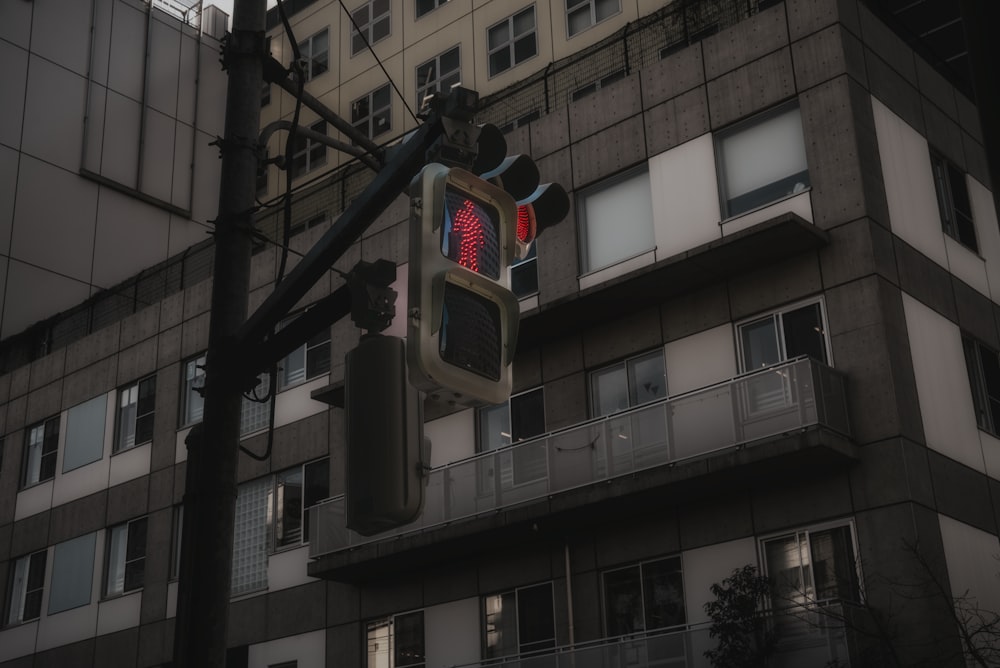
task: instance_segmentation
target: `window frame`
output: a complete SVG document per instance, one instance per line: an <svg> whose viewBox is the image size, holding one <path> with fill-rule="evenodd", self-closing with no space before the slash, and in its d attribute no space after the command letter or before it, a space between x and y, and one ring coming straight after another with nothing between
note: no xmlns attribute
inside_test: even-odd
<svg viewBox="0 0 1000 668"><path fill-rule="evenodd" d="M748 368L742 333L742 327L771 318L780 324L776 325L779 360L773 364L780 364L795 358L788 356L784 329L781 325L786 314L806 308L813 305L817 305L822 323L822 336L825 355L826 359L818 361L829 366L833 367L832 349L829 331L830 327L825 306L825 298L823 294L791 303L772 310L757 314L733 323L736 341L737 362L740 373L749 373L760 369L754 368Z"/></svg>
<svg viewBox="0 0 1000 668"><path fill-rule="evenodd" d="M144 588L145 578L146 543L148 539L148 516L142 516L108 527L105 544L105 553L102 588L102 600L117 598L136 591L140 591ZM120 555L113 553L113 547L115 543L115 535L119 530L124 532L124 548ZM129 566L138 563L142 566L138 576L138 583L133 581L130 588L128 579ZM130 555L130 550L133 546L132 540L138 533L141 537L141 556ZM112 571L114 566L121 574L121 588L110 589L116 583ZM141 533L137 527L142 526ZM121 556L121 562L116 561Z"/></svg>
<svg viewBox="0 0 1000 668"><path fill-rule="evenodd" d="M552 580L524 585L480 596L482 656L484 663L503 662L499 660L513 657L524 657L537 655L549 651L557 646L558 626L556 618L555 595L555 588ZM548 586L551 606L552 634L551 638L533 641L529 644L552 643L546 647L535 647L525 651L521 636L521 592ZM504 653L506 649L492 650L489 643L490 629L490 617L487 600L499 597L503 611L503 596L514 594L515 600L514 610L516 615L513 626L517 633L516 642L516 650L512 653Z"/></svg>
<svg viewBox="0 0 1000 668"><path fill-rule="evenodd" d="M645 161L640 164L580 189L576 194L575 210L578 224L578 242L580 277L603 271L656 250L655 222L652 216L652 186L649 177L649 162ZM587 212L587 201L596 195L607 192L640 176L645 175L650 191L650 198L649 202L650 216L648 223L650 244L647 248L630 252L609 262L591 267L589 259L589 248L592 242L589 237L589 225L595 222Z"/></svg>
<svg viewBox="0 0 1000 668"><path fill-rule="evenodd" d="M277 377L278 385L278 391L283 391L303 384L330 373L332 366L332 357L330 348L332 328L328 326L322 331L303 343L283 359L279 365ZM288 379L293 357L301 354L302 364L294 369L295 378ZM297 318L305 313L308 309L282 321L279 325L279 330L287 326ZM314 373L310 374L310 353L318 354L321 360L317 363L318 367L313 367ZM325 348L326 364L322 363L323 353L316 353Z"/></svg>
<svg viewBox="0 0 1000 668"><path fill-rule="evenodd" d="M304 81L308 82L328 71L330 67L330 57L331 53L328 27L324 28L301 41L298 45L301 57L305 64L304 73ZM326 39L325 51L317 51L315 45L321 35ZM317 65L322 68L317 71Z"/></svg>
<svg viewBox="0 0 1000 668"><path fill-rule="evenodd" d="M48 547L34 552L23 555L15 559L11 559L7 579L7 593L1 627L12 627L40 619L45 591L45 582L48 565ZM26 573L23 577L23 585L19 587L17 603L18 609L16 619L14 614L15 598L14 598L18 567L21 563L25 564ZM26 607L29 594L37 593L37 611L26 617ZM40 585L29 589L32 582L33 567L39 568L41 572L35 581L40 581Z"/></svg>
<svg viewBox="0 0 1000 668"><path fill-rule="evenodd" d="M420 4L421 0L414 0L414 11L415 19L419 19L429 14L435 10L446 4L450 0L429 0L434 6L421 10Z"/></svg>
<svg viewBox="0 0 1000 668"><path fill-rule="evenodd" d="M597 25L621 13L622 9L621 0L616 0L617 10L600 19L597 18L597 3L602 0L565 0L564 7L565 12L566 30L567 39L571 39L576 36L583 33ZM589 8L589 22L586 27L582 27L574 32L571 28L570 14L584 9L584 7ZM570 6L570 2L574 2L573 7Z"/></svg>
<svg viewBox="0 0 1000 668"><path fill-rule="evenodd" d="M378 136L392 131L392 92L390 84L386 83L351 102L351 123L354 128L362 133L369 139L373 139ZM387 103L377 108L375 106L375 96L384 93ZM375 120L380 117L385 118L386 122L381 130L375 131ZM359 116L356 112L358 105L362 102L366 103L367 113ZM363 123L364 129L359 128Z"/></svg>
<svg viewBox="0 0 1000 668"><path fill-rule="evenodd" d="M116 409L115 436L112 448L112 455L114 455L151 442L154 436L155 424L155 399L156 374L152 374L123 387L118 390L118 401ZM131 426L132 440L131 444L122 443L125 416L122 411L129 406L135 406L134 413L128 418ZM140 405L144 385L148 388L150 393L147 398L151 403L146 412L140 413ZM145 418L149 418L148 438L143 437L140 441L139 422ZM134 389L135 400L129 400L128 406L123 406L123 401L132 394Z"/></svg>
<svg viewBox="0 0 1000 668"><path fill-rule="evenodd" d="M487 67L488 78L493 78L511 70L524 63L538 56L538 31L536 5L532 3L490 26L486 29ZM526 13L531 12L532 26L530 30L521 35L515 35L515 19ZM528 36L532 37L533 53L521 59L517 59L516 43ZM508 29L508 40L497 46L491 48L491 38L493 31L505 26ZM494 71L493 66L493 56L506 50L510 60L507 67Z"/></svg>
<svg viewBox="0 0 1000 668"><path fill-rule="evenodd" d="M61 423L61 413L28 426L25 430L24 444L20 480L20 490L27 489L55 479L56 473ZM39 450L39 455L37 461L37 472L29 471L29 467L36 468L31 464L30 450L37 446ZM33 440L33 436L39 428L41 432L39 441Z"/></svg>
<svg viewBox="0 0 1000 668"><path fill-rule="evenodd" d="M461 42L441 52L429 59L417 65L415 69L415 78L418 108L422 108L424 99L430 94L441 91L441 83L457 74L457 81L448 88L461 84L462 65ZM453 52L457 52L457 68L443 74L441 70L441 60ZM433 71L437 74L431 82L421 83L421 69L433 64Z"/></svg>
<svg viewBox="0 0 1000 668"><path fill-rule="evenodd" d="M391 0L386 0L386 9L384 13L375 16L375 3L380 0L366 0L350 13L351 19L349 32L350 56L353 57L366 50L369 46L373 46L377 43L391 36L392 32L391 11ZM385 34L377 38L373 38L375 26L384 20L389 24ZM366 7L368 19L364 22L358 20L356 14ZM364 35L359 47L355 48L355 37Z"/></svg>
<svg viewBox="0 0 1000 668"><path fill-rule="evenodd" d="M310 509L330 497L329 472L329 456L325 456L277 472L272 475L272 488L269 515L271 519L269 529L271 549L272 553L298 548L309 544L308 518ZM286 540L278 533L284 529L283 523L285 515L283 490L280 486L280 477L284 475L292 476L297 473L299 477L299 493L298 528L292 532L290 539ZM310 468L325 474L326 496L315 499L310 503L309 490Z"/></svg>
<svg viewBox="0 0 1000 668"><path fill-rule="evenodd" d="M371 648L373 630L376 634L379 628L386 628L386 637L389 645L386 665L390 668L423 668L427 662L427 648L424 609L422 608L366 620L364 626L365 660L366 668L374 668L378 663L377 658L373 665L372 659L374 654ZM396 641L396 619L420 615L420 641L423 660L406 663L398 663L396 653L398 645ZM378 640L377 634L374 639Z"/></svg>
<svg viewBox="0 0 1000 668"><path fill-rule="evenodd" d="M796 99L751 115L713 133L713 138L715 157L720 211L723 223L730 220L773 205L781 201L811 190L812 185L801 115L801 108ZM789 192L737 210L732 208L728 190L728 179L725 164L725 143L727 139L747 133L775 119L793 112L798 114L798 127L802 143L802 157L805 162L805 183L803 189ZM785 180L799 176L803 172L796 172L737 196L742 197L773 187Z"/></svg>
<svg viewBox="0 0 1000 668"><path fill-rule="evenodd" d="M196 424L202 420L204 408L204 398L199 390L203 390L205 374L206 353L202 351L199 355L186 359L182 366L181 398L180 405L180 424L182 428ZM197 385L199 378L201 384Z"/></svg>
<svg viewBox="0 0 1000 668"><path fill-rule="evenodd" d="M995 436L1000 436L1000 377L1000 353L975 338L963 333L962 344L972 396L977 425L979 429ZM986 359L992 363L988 369L985 363Z"/></svg>
<svg viewBox="0 0 1000 668"><path fill-rule="evenodd" d="M290 167L293 178L300 178L327 164L328 158L326 145L303 135L299 135L295 137ZM320 134L327 135L326 122L321 119L308 126L309 129ZM305 159L302 167L298 166L299 160Z"/></svg>
<svg viewBox="0 0 1000 668"><path fill-rule="evenodd" d="M972 209L965 172L940 152L930 148L930 159L936 199L943 232L973 253L979 254L978 234ZM956 196L963 199L968 211L961 210Z"/></svg>
<svg viewBox="0 0 1000 668"><path fill-rule="evenodd" d="M687 626L686 602L683 584L683 561L681 553L661 556L602 570L600 574L600 579L602 607L602 614L604 625L605 637L625 637L634 634L641 634L668 629L675 629ZM647 595L645 584L646 580L643 567L651 564L676 560L677 566L676 571L681 574L680 579L680 597L682 621L677 624L650 628L649 622L646 618L647 607L646 603ZM608 609L609 605L606 576L610 573L628 570L634 568L638 569L639 577L639 592L640 602L643 618L643 628L626 633L612 634L608 617Z"/></svg>
<svg viewBox="0 0 1000 668"><path fill-rule="evenodd" d="M587 371L588 399L590 412L592 418L606 417L664 399L669 396L664 345L660 345L655 348L627 357L616 362ZM626 393L628 397L629 406L606 413L600 413L595 402L596 396L594 381L598 373L612 370L621 367L625 373ZM633 403L633 383L634 379L633 364L652 358L658 355L663 369L663 395L654 398Z"/></svg>

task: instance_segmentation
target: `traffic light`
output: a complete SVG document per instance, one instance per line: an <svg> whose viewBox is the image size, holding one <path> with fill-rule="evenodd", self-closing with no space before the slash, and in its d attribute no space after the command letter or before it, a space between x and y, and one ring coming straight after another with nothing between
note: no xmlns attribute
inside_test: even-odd
<svg viewBox="0 0 1000 668"><path fill-rule="evenodd" d="M423 438L422 405L417 390L406 381L406 357L403 339L368 333L346 357L345 381L346 451L346 505L347 527L363 535L368 536L413 522L422 510L426 477L424 473L429 463L429 449Z"/></svg>
<svg viewBox="0 0 1000 668"><path fill-rule="evenodd" d="M460 404L501 403L509 397L511 386L510 367L515 349L519 317L519 303L509 288L508 269L515 257L516 204L513 197L504 190L467 171L434 163L426 166L411 184L410 270L407 355L411 384L432 394L442 391L442 398Z"/></svg>

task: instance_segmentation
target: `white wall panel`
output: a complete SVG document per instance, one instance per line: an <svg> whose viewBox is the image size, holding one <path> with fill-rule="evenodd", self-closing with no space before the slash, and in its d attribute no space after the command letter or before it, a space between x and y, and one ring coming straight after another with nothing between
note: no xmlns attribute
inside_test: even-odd
<svg viewBox="0 0 1000 668"><path fill-rule="evenodd" d="M13 221L18 170L19 154L14 150L0 145L0 256L9 253L11 228Z"/></svg>
<svg viewBox="0 0 1000 668"><path fill-rule="evenodd" d="M109 89L106 104L105 126L101 174L130 188L135 188L139 161L139 143L141 120L139 103Z"/></svg>
<svg viewBox="0 0 1000 668"><path fill-rule="evenodd" d="M101 188L93 256L93 282L100 287L109 287L137 273L141 270L167 258L167 254L170 214L160 209L149 206L136 199L107 188Z"/></svg>
<svg viewBox="0 0 1000 668"><path fill-rule="evenodd" d="M603 283L616 277L624 275L642 267L653 263L656 259L656 252L653 250L650 251L597 271L584 275L579 278L579 284L580 290L585 290L589 288Z"/></svg>
<svg viewBox="0 0 1000 668"><path fill-rule="evenodd" d="M17 297L5 301L2 325L0 329L0 338L4 338L20 332L37 321L54 313L71 307L85 300L89 295L89 289L86 284L11 259L8 269L6 293Z"/></svg>
<svg viewBox="0 0 1000 668"><path fill-rule="evenodd" d="M117 4L118 0L94 0L95 12L93 17L94 25L94 34L92 40L92 59L90 65L90 77L92 82L96 82L103 86L107 86L111 42L113 5Z"/></svg>
<svg viewBox="0 0 1000 668"><path fill-rule="evenodd" d="M102 601L98 605L97 634L102 635L119 631L139 626L142 597L142 591L138 590L118 597Z"/></svg>
<svg viewBox="0 0 1000 668"><path fill-rule="evenodd" d="M215 138L207 134L199 127L196 134L195 145L194 172L196 176L194 184L191 217L194 221L203 222L215 219L218 212L218 204L221 170L217 147L208 145Z"/></svg>
<svg viewBox="0 0 1000 668"><path fill-rule="evenodd" d="M737 374L732 325L726 324L665 344L665 362L669 395L675 395L733 378Z"/></svg>
<svg viewBox="0 0 1000 668"><path fill-rule="evenodd" d="M21 3L5 2L2 6L2 13L0 23L0 40L6 40L23 48L28 48L32 15L35 5L31 3Z"/></svg>
<svg viewBox="0 0 1000 668"><path fill-rule="evenodd" d="M939 519L949 578L953 597L967 596L970 602L985 610L1000 612L1000 588L997 584L999 567L997 557L1000 553L1000 542L996 536L946 516L939 514Z"/></svg>
<svg viewBox="0 0 1000 668"><path fill-rule="evenodd" d="M4 100L0 107L0 144L15 148L20 147L27 77L28 59L28 52L11 44L0 40L0 60L4 65L0 78L0 100ZM0 32L4 27L4 21L0 21Z"/></svg>
<svg viewBox="0 0 1000 668"><path fill-rule="evenodd" d="M187 35L181 35L180 40L179 70L180 74L178 84L176 118L187 125L193 125L195 120L195 111L197 92L196 86L198 74L198 64L197 60L200 43L197 39Z"/></svg>
<svg viewBox="0 0 1000 668"><path fill-rule="evenodd" d="M31 49L33 53L75 72L80 75L85 75L89 56L91 13L91 2L36 2L32 23Z"/></svg>
<svg viewBox="0 0 1000 668"><path fill-rule="evenodd" d="M791 197L786 198L767 206L751 211L744 215L729 219L722 225L722 236L730 235L776 217L785 213L793 213L810 222L813 221L811 202L811 195L808 190Z"/></svg>
<svg viewBox="0 0 1000 668"><path fill-rule="evenodd" d="M170 219L169 245L167 253L170 258L194 244L208 239L212 228L208 223L197 223L182 216L171 214Z"/></svg>
<svg viewBox="0 0 1000 668"><path fill-rule="evenodd" d="M199 80L200 93L197 108L197 126L200 131L220 136L224 135L224 129L226 97L224 93L228 86L228 76L219 66L219 56L218 45L210 39L201 45ZM333 56L335 49L331 52L331 67L333 67ZM305 35L298 35L299 39L303 39ZM313 94L318 96L317 92L313 90Z"/></svg>
<svg viewBox="0 0 1000 668"><path fill-rule="evenodd" d="M191 205L192 171L193 154L194 148L193 143L194 127L178 122L175 128L175 142L173 148L173 156L172 185L169 200L172 204L187 210Z"/></svg>
<svg viewBox="0 0 1000 668"><path fill-rule="evenodd" d="M657 261L672 256L720 237L720 212L712 135L708 133L649 159L649 167Z"/></svg>
<svg viewBox="0 0 1000 668"><path fill-rule="evenodd" d="M308 546L303 546L299 548L278 552L269 556L268 561L267 583L269 592L298 586L316 580L307 575L307 567L309 562L308 551Z"/></svg>
<svg viewBox="0 0 1000 668"><path fill-rule="evenodd" d="M86 125L84 129L84 147L82 163L82 167L97 174L101 173L101 168L103 156L103 142L105 133L107 89L97 83L90 83L90 96L87 101L87 114Z"/></svg>
<svg viewBox="0 0 1000 668"><path fill-rule="evenodd" d="M92 604L47 617L43 615L39 622L39 628L36 649L37 653L54 647L84 640L95 636L97 625L97 603ZM45 589L49 590L48 582Z"/></svg>
<svg viewBox="0 0 1000 668"><path fill-rule="evenodd" d="M20 625L9 627L0 631L0 662L34 653L38 630L39 622L35 621Z"/></svg>
<svg viewBox="0 0 1000 668"><path fill-rule="evenodd" d="M114 3L108 82L109 88L136 101L142 100L146 27L147 18L146 13L125 2Z"/></svg>
<svg viewBox="0 0 1000 668"><path fill-rule="evenodd" d="M959 328L945 318L903 292L903 303L924 433L928 446L980 472L985 472L985 467Z"/></svg>
<svg viewBox="0 0 1000 668"><path fill-rule="evenodd" d="M329 406L322 402L315 400L310 396L312 391L323 387L329 383L329 373L299 385L277 393L274 422L276 428L286 425L327 410Z"/></svg>
<svg viewBox="0 0 1000 668"><path fill-rule="evenodd" d="M170 201L174 168L175 120L147 107L143 132L143 140L141 161L142 169L140 190L163 201Z"/></svg>
<svg viewBox="0 0 1000 668"><path fill-rule="evenodd" d="M979 433L985 464L986 473L992 478L1000 480L1000 440L988 433L980 430Z"/></svg>
<svg viewBox="0 0 1000 668"><path fill-rule="evenodd" d="M30 76L28 80L25 98L24 121L21 149L26 153L74 172L78 169L82 142L82 127L81 118L85 105L86 79L33 54L29 63Z"/></svg>
<svg viewBox="0 0 1000 668"><path fill-rule="evenodd" d="M989 297L989 285L987 277L986 262L979 254L971 250L949 236L944 234L944 238L949 270L957 277L985 296Z"/></svg>
<svg viewBox="0 0 1000 668"><path fill-rule="evenodd" d="M989 290L988 295L995 301L1000 302L1000 226L998 226L997 212L991 192L982 184L968 176L967 181L969 194L979 245L979 253L985 260L985 266Z"/></svg>
<svg viewBox="0 0 1000 668"><path fill-rule="evenodd" d="M169 25L160 19L154 19L151 24L150 47L150 58L148 68L148 79L146 83L148 106L172 118L177 112L177 92L180 73L178 65L180 57L180 33L177 25ZM186 75L193 76L193 72Z"/></svg>
<svg viewBox="0 0 1000 668"><path fill-rule="evenodd" d="M19 492L17 496L15 508L14 521L17 521L52 508L53 490L54 484L52 480L49 481L35 485Z"/></svg>
<svg viewBox="0 0 1000 668"><path fill-rule="evenodd" d="M188 427L178 431L177 430L175 444L175 463L178 463L186 461L187 453L187 447L185 440L192 427Z"/></svg>
<svg viewBox="0 0 1000 668"><path fill-rule="evenodd" d="M272 665L292 661L297 661L297 668L326 668L326 633L324 629L309 633L287 637L264 643L250 645L248 651L248 668L267 668Z"/></svg>
<svg viewBox="0 0 1000 668"><path fill-rule="evenodd" d="M475 454L475 409L466 409L442 418L425 423L424 430L424 435L432 441L431 460L431 467L440 466L469 457Z"/></svg>
<svg viewBox="0 0 1000 668"><path fill-rule="evenodd" d="M110 468L107 486L111 487L136 478L149 474L151 457L151 442L118 453L110 457Z"/></svg>
<svg viewBox="0 0 1000 668"><path fill-rule="evenodd" d="M426 668L442 668L473 663L480 659L480 615L478 598L470 598L424 608L424 623L426 662Z"/></svg>
<svg viewBox="0 0 1000 668"><path fill-rule="evenodd" d="M942 266L948 267L927 142L918 132L876 99L872 97L872 104L879 150L892 231L907 242Z"/></svg>
<svg viewBox="0 0 1000 668"><path fill-rule="evenodd" d="M758 561L755 541L753 536L733 541L726 542L686 551L682 553L682 567L684 586L684 597L688 624L695 624L709 621L703 606L714 599L710 591L710 586L731 575L733 570L738 569L748 564L758 566Z"/></svg>
<svg viewBox="0 0 1000 668"><path fill-rule="evenodd" d="M20 260L85 282L89 282L97 205L97 191L92 184L73 174L22 154L19 171L17 199L10 255Z"/></svg>

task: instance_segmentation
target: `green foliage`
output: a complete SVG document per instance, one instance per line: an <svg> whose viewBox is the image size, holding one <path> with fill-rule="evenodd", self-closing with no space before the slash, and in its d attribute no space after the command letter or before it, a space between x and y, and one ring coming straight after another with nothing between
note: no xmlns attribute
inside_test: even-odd
<svg viewBox="0 0 1000 668"><path fill-rule="evenodd" d="M768 578L758 575L755 566L747 565L735 571L720 583L713 584L710 589L716 600L705 604L705 610L712 621L710 636L718 641L717 647L704 653L715 668L765 668L774 651L775 633L769 627L763 611L771 593Z"/></svg>

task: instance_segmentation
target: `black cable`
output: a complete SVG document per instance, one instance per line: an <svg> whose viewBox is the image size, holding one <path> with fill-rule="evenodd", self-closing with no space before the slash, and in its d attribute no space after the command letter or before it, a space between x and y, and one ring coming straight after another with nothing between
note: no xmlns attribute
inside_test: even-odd
<svg viewBox="0 0 1000 668"><path fill-rule="evenodd" d="M362 38L366 46L377 62L389 82L404 105L407 111L415 122L419 123L419 120L408 104L405 98L388 72L381 60L374 51L365 34L361 30L351 13L347 10L343 0L339 0L340 5L349 18L354 28Z"/></svg>

